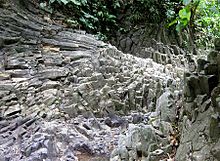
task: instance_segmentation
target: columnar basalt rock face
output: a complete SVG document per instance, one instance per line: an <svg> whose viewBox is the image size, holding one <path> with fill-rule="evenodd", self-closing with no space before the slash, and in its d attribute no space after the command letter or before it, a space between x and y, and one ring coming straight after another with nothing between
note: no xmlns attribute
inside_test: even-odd
<svg viewBox="0 0 220 161"><path fill-rule="evenodd" d="M0 159L5 160L78 160L87 160L91 159L102 160L109 160L111 151L117 149L118 143L126 146L125 139L138 138L128 143L131 144L129 152L132 153L130 159L140 157L140 154L151 159L164 158L166 153L172 151L168 137L172 128L170 121L174 118L175 104L173 93L181 94L180 77L184 74L180 68L174 68L171 64L167 65L157 64L151 59L144 59L128 54L124 54L112 46L97 40L91 35L69 29L53 21L45 22L45 18L37 16L38 10L33 8L33 4L28 1L23 2L26 8L20 9L20 2L12 2L0 9L0 81ZM119 132L127 133L128 128L128 138L120 139ZM167 115L163 112L166 108L173 112ZM140 148L135 151L136 140ZM115 153L114 158L122 153ZM164 91L170 94L163 95ZM155 143L162 144L156 147ZM163 99L169 98L169 102ZM145 135L153 139L149 140ZM160 118L165 119L160 122ZM144 136L144 140L139 140ZM146 148L149 152L145 153Z"/></svg>
<svg viewBox="0 0 220 161"><path fill-rule="evenodd" d="M181 113L182 113L182 118L180 126L181 136L180 141L180 145L177 151L176 158L178 161L193 160L199 161L206 160L218 161L220 158L219 142L220 134L220 130L219 125L220 121L219 110L219 96L220 92L219 83L219 69L220 51L218 47L220 42L217 39L215 42L215 51L210 52L206 60L198 59L198 72L185 74L185 91L184 89L185 101L184 108Z"/></svg>
<svg viewBox="0 0 220 161"><path fill-rule="evenodd" d="M122 114L132 110L143 110L148 108L147 106L156 100L167 86L178 86L180 80L177 78L184 72L180 70L177 76L172 66L165 66L156 64L150 59L142 59L128 54L124 54L113 47L96 40L90 35L85 35L74 32L56 25L46 26L43 22L39 22L30 15L30 17L25 17L24 13L18 13L22 16L12 17L6 10L2 10L2 15L7 17L2 24L3 29L6 23L12 26L11 19L16 19L18 26L22 26L27 28L12 27L6 28L10 31L5 31L1 39L4 45L1 51L1 73L0 77L2 81L0 85L2 96L1 104L5 105L12 100L19 108L22 105L26 112L35 105L43 106L45 110L52 108L65 112L68 108L74 108L75 112L71 113L76 115L80 112L92 111L96 113L102 114L109 110L117 111ZM57 33L49 38L44 36L44 27ZM34 28L34 32L25 32ZM51 114L46 112L49 118ZM156 90L151 91L151 89L159 88ZM13 96L8 97L8 93Z"/></svg>
<svg viewBox="0 0 220 161"><path fill-rule="evenodd" d="M131 30L127 33L120 33L120 31L115 39L117 39L116 40L112 42L117 48L125 53L129 53L136 56L144 58L151 58L156 62L162 64L172 64L179 67L186 67L188 63L187 56L187 52L186 52L178 46L178 35L175 35L175 32L171 32L167 30L162 26L164 25L152 24L146 24L146 27L141 27L137 29L133 29Z"/></svg>

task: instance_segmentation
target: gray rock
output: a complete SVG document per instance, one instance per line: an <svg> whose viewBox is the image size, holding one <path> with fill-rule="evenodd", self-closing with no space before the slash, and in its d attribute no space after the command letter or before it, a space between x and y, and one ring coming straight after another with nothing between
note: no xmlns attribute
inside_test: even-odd
<svg viewBox="0 0 220 161"><path fill-rule="evenodd" d="M211 116L210 125L209 124L210 128L209 126L210 130L209 128L210 133L210 137L213 142L215 142L219 140L220 134L220 129L219 124L220 120L220 116L219 114L215 114Z"/></svg>
<svg viewBox="0 0 220 161"><path fill-rule="evenodd" d="M171 93L170 91L167 91L161 95L157 101L156 107L156 111L160 117L162 121L170 122L174 122L176 118L176 109L174 103L174 97Z"/></svg>
<svg viewBox="0 0 220 161"><path fill-rule="evenodd" d="M30 66L28 65L26 60L22 58L12 58L8 60L7 63L6 69L26 69Z"/></svg>
<svg viewBox="0 0 220 161"><path fill-rule="evenodd" d="M143 116L139 113L133 113L131 114L132 118L132 122L133 124L137 124L143 121Z"/></svg>
<svg viewBox="0 0 220 161"><path fill-rule="evenodd" d="M63 77L66 77L68 73L68 70L64 68L60 68L58 69L46 69L40 72L40 75L42 78L55 79Z"/></svg>
<svg viewBox="0 0 220 161"><path fill-rule="evenodd" d="M5 118L7 116L15 115L14 114L22 112L21 111L21 109L19 104L15 104L17 105L11 106L7 109L6 110L4 113Z"/></svg>
<svg viewBox="0 0 220 161"><path fill-rule="evenodd" d="M0 81L7 80L11 79L10 78L10 74L6 73L0 72Z"/></svg>
<svg viewBox="0 0 220 161"><path fill-rule="evenodd" d="M218 53L218 51L212 51L208 54L207 59L211 64L213 64L217 63Z"/></svg>
<svg viewBox="0 0 220 161"><path fill-rule="evenodd" d="M161 159L163 157L164 151L160 149L158 149L150 153L149 160L152 161L157 161Z"/></svg>
<svg viewBox="0 0 220 161"><path fill-rule="evenodd" d="M220 139L213 147L211 150L211 152L216 159L218 160L220 157Z"/></svg>
<svg viewBox="0 0 220 161"><path fill-rule="evenodd" d="M0 90L3 91L11 91L14 87L13 83L7 82L1 82L0 85Z"/></svg>
<svg viewBox="0 0 220 161"><path fill-rule="evenodd" d="M215 50L220 51L220 38L216 38L214 42Z"/></svg>
<svg viewBox="0 0 220 161"><path fill-rule="evenodd" d="M142 126L138 125L140 126L130 124L128 128L128 130L125 135L121 135L119 138L119 141L117 149L111 156L112 160L118 156L117 158L130 160L140 158L144 159L146 157L150 157L150 154L153 154L154 152L157 148L157 143L160 139L160 138L156 133L156 132L151 125Z"/></svg>
<svg viewBox="0 0 220 161"><path fill-rule="evenodd" d="M205 75L214 75L214 74L218 73L218 68L217 64L206 64L204 67L204 71Z"/></svg>
<svg viewBox="0 0 220 161"><path fill-rule="evenodd" d="M3 8L0 17L0 26L1 30L0 43L1 48L0 55L0 107L0 119L7 122L0 125L0 145L7 157L17 160L79 160L83 157L90 157L89 159L109 160L109 154L117 146L117 154L112 155L115 160L137 160L138 156L145 160L161 145L165 153L168 141L166 136L169 130L169 124L163 123L156 117L144 118L142 113L155 110L158 97L161 107L164 103L168 103L163 110L170 108L170 102L163 100L169 97L162 98L166 87L171 92L179 89L180 78L179 80L174 65L179 67L180 61L178 56L173 56L170 46L147 40L146 36L142 30L120 39L121 47L126 51L139 52L132 55L123 53L112 46L97 40L92 35L70 29L55 23L45 23L51 19L46 16L42 18L29 13L29 11L39 13L32 8L33 4L28 1L23 2L28 9L14 12L20 1L13 2L9 8ZM153 47L137 48L145 42ZM155 63L151 58L144 59L133 55L139 55L145 57L151 57L160 64ZM173 65L168 66L160 65L168 62ZM143 125L143 122L152 124L155 128L149 125ZM177 52L184 54L176 47ZM204 107L204 111L211 109ZM210 85L207 76L206 82ZM142 40L137 37L144 36ZM30 116L29 120L24 116ZM12 35L3 36L8 33ZM6 30L4 24L8 26ZM123 116L128 114L128 118ZM104 157L95 157L100 155Z"/></svg>

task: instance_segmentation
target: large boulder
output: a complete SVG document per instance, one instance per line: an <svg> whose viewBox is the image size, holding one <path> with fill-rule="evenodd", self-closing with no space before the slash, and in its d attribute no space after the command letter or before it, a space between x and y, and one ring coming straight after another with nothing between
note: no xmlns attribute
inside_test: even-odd
<svg viewBox="0 0 220 161"><path fill-rule="evenodd" d="M126 133L119 136L119 139L118 146L112 153L111 157L111 161L126 160L137 160L152 161L156 161L160 159L164 158L164 154L169 153L172 148L169 146L169 142L167 138L163 138L159 136L163 134L162 133L154 128L150 125L134 125L130 124Z"/></svg>
<svg viewBox="0 0 220 161"><path fill-rule="evenodd" d="M175 122L176 118L176 114L177 110L175 104L174 95L169 91L164 92L159 98L158 98L156 106L156 111L160 117L161 122L162 121L171 122Z"/></svg>

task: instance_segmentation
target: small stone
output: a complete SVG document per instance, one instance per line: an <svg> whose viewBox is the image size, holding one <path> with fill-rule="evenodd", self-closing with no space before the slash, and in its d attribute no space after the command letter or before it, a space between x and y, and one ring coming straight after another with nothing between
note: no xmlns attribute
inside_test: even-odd
<svg viewBox="0 0 220 161"><path fill-rule="evenodd" d="M11 91L13 89L14 85L11 83L5 82L1 82L0 85L0 91Z"/></svg>
<svg viewBox="0 0 220 161"><path fill-rule="evenodd" d="M137 113L133 113L132 115L131 113L132 119L133 124L137 124L143 121L143 116L141 114Z"/></svg>
<svg viewBox="0 0 220 161"><path fill-rule="evenodd" d="M11 76L9 75L11 74L0 72L0 81L7 80L9 80Z"/></svg>

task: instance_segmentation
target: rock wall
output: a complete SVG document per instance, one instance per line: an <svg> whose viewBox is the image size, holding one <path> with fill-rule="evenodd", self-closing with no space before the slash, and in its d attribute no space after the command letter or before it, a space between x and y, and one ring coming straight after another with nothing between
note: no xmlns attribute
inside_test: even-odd
<svg viewBox="0 0 220 161"><path fill-rule="evenodd" d="M46 16L41 15L34 1L9 1L1 6L0 11L0 115L0 160L7 160L58 160L87 160L91 159L102 160L109 160L111 152L116 149L112 155L112 159L119 157L118 144L125 145L126 138L121 140L119 135L134 130L128 138L133 137L141 138L146 134L154 140L153 142L147 138L140 142L140 149L136 149L136 142L131 142L130 152L135 152L129 156L130 159L140 157L144 158L153 156L157 158L166 158L165 154L167 149L170 153L174 145L169 138L171 125L177 108L175 100L179 100L181 93L181 78L183 74L183 70L171 64L165 65L156 63L150 58L145 59L118 51L115 47L97 40L91 35L64 27L60 22L53 21ZM169 114L162 113L169 108ZM148 148L150 153L142 153ZM154 145L161 142L160 147Z"/></svg>
<svg viewBox="0 0 220 161"><path fill-rule="evenodd" d="M150 58L154 60L156 62L162 64L171 64L174 66L180 67L184 68L188 66L191 57L189 53L181 48L180 48L178 44L180 44L180 37L174 32L167 30L165 26L161 24L160 25L156 24L146 24L146 26L144 27L138 27L137 29L133 29L131 30L127 33L122 33L118 32L117 36L113 42L112 40L112 44L114 44L117 48L125 53L129 53L136 56L143 58Z"/></svg>
<svg viewBox="0 0 220 161"><path fill-rule="evenodd" d="M133 28L129 27L131 28L126 29L126 26L125 28L126 32L122 32L118 31L117 33L117 37L115 39L112 43L120 50L126 53L131 53L135 55L141 54L139 55L144 56L144 54L141 50L145 47L152 47L156 49L157 48L156 43L157 42L164 43L162 44L169 45L178 45L180 40L179 39L179 35L174 31L167 30L164 23L157 24L147 23L146 21L146 24L141 26L136 26Z"/></svg>
<svg viewBox="0 0 220 161"><path fill-rule="evenodd" d="M148 40L149 45L135 51L136 46L124 47L132 51L134 55L123 53L111 45L98 41L92 36L82 31L78 31L67 28L61 23L41 15L34 1L8 1L0 6L0 136L0 160L28 161L37 160L78 160L82 161L93 160L110 160L114 161L127 160L157 161L165 159L170 160L175 157L177 161L194 160L202 161L207 160L218 161L220 157L219 138L220 134L219 123L219 63L220 46L218 38L215 43L216 50L211 52L206 60L198 59L197 67L184 73L184 67L188 67L187 54L177 46L165 45L156 41ZM145 41L140 38L132 39L137 35L134 34L129 38L133 41ZM184 82L181 80L184 74ZM184 93L181 92L184 85ZM184 94L184 102L181 101Z"/></svg>
<svg viewBox="0 0 220 161"><path fill-rule="evenodd" d="M215 45L215 49L208 55L206 60L202 59L198 59L198 65L197 72L191 73L185 73L185 84L184 95L185 97L183 110L181 110L180 131L181 132L180 145L178 148L176 156L176 160L181 161L189 160L202 161L218 161L220 158L220 144L219 140L220 136L220 130L219 123L220 125L219 108L219 77L220 54L219 45L220 47L219 39L216 39Z"/></svg>

